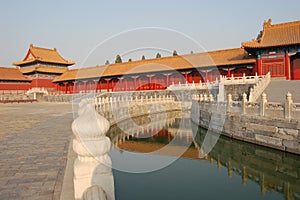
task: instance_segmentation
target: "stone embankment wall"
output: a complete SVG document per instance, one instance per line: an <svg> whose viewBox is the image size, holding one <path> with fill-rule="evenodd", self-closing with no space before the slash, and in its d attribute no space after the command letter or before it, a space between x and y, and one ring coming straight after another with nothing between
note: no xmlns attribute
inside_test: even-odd
<svg viewBox="0 0 300 200"><path fill-rule="evenodd" d="M240 102L236 102L230 101L230 97L226 102L212 102L196 99L192 102L191 117L193 122L207 129L209 129L217 133L240 140L289 152L293 153L300 154L300 122L298 110L295 110L298 104L288 103L291 100L289 95L287 95L287 100L281 109L271 113L275 113L277 115L266 115L272 108L266 101L265 97L262 98L262 102L255 104L256 108L253 108L254 105L244 101ZM270 106L270 110L266 109L266 106ZM278 105L278 103L274 103L274 105ZM284 113L280 115L277 113ZM246 112L251 110L251 112Z"/></svg>

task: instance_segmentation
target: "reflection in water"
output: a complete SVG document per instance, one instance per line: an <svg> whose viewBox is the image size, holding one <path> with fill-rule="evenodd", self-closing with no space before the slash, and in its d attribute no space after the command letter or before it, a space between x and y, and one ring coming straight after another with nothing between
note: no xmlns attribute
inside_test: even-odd
<svg viewBox="0 0 300 200"><path fill-rule="evenodd" d="M242 184L247 185L249 179L259 185L263 196L268 191L275 191L284 195L285 199L300 199L300 160L299 156L285 153L252 144L250 144L239 141L221 137L215 147L209 154L210 157L218 163L218 167L223 166L228 169L228 176L232 176L233 172L242 178ZM200 145L206 133L206 130L200 128L195 139ZM196 125L192 124L193 129L197 129Z"/></svg>
<svg viewBox="0 0 300 200"><path fill-rule="evenodd" d="M151 124L148 116L134 119L141 127L137 130L133 130L128 127L127 132L123 132L117 127L111 127L108 135L111 139L115 147L112 153L113 162L117 162L118 157L126 156L128 151L141 152L145 153L154 152L158 160L174 156L177 156L177 151L183 147L190 146L183 154L181 158L169 167L148 175L134 175L124 174L114 170L116 185L121 184L116 191L116 197L125 197L122 193L122 188L124 183L130 186L130 180L133 180L132 184L143 184L134 176L139 176L146 181L151 181L156 174L165 179L172 179L181 175L171 171L184 171L184 177L181 177L179 181L172 185L172 193L177 193L171 198L180 199L180 194L188 191L194 198L187 199L199 199L199 195L204 198L209 198L213 199L219 195L223 199L235 198L252 199L300 199L300 157L298 156L243 142L224 137L220 137L217 143L208 155L203 154L201 150L201 146L207 133L205 129L200 128L190 122L189 115L181 116L181 112L173 112L168 114L167 120L163 124L159 115L151 116ZM154 182L147 189L155 186L156 191L160 187L166 187L164 180L160 179ZM132 195L127 197L132 199L136 199L140 198L139 193L147 192L140 188ZM151 193L146 197L163 199L171 197L162 195L156 197ZM198 180L190 178L188 182L184 181L188 176L197 177L199 176ZM226 183L226 176L230 177L234 182ZM241 184L235 184L236 177L240 177ZM159 151L164 147L168 146L167 151ZM211 174L209 178L203 179L207 174ZM154 154L141 154L145 157ZM209 163L211 167L207 168L205 163ZM212 170L214 165L219 170ZM126 194L131 194L127 187ZM194 184L198 186L197 189L193 189ZM211 190L212 193L207 194L207 190ZM124 121L122 126L126 126L126 121ZM228 189L230 183L233 189ZM258 192L262 194L259 196L255 196ZM219 190L218 194L212 191ZM213 134L208 137L215 137ZM135 161L136 165L140 161ZM209 187L212 183L213 188ZM186 187L187 191L182 189Z"/></svg>

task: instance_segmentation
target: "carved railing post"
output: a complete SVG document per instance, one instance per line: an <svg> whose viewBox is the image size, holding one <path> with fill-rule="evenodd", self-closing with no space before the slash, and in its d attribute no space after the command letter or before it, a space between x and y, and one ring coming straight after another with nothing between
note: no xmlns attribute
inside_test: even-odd
<svg viewBox="0 0 300 200"><path fill-rule="evenodd" d="M293 101L292 99L292 95L289 91L286 95L285 105L284 109L285 113L285 119L291 119L292 105Z"/></svg>
<svg viewBox="0 0 300 200"><path fill-rule="evenodd" d="M261 116L265 116L265 112L267 100L267 96L264 92L261 97L260 108L260 114Z"/></svg>
<svg viewBox="0 0 300 200"><path fill-rule="evenodd" d="M210 102L214 102L214 98L212 94L209 95L209 100Z"/></svg>
<svg viewBox="0 0 300 200"><path fill-rule="evenodd" d="M103 117L97 113L93 105L87 100L82 100L79 105L78 114L79 115L72 124L72 130L75 136L73 140L73 150L78 155L74 163L74 193L76 200L86 199L90 199L90 197L99 194L104 195L108 199L114 199L114 184L111 167L111 160L108 154L111 147L111 142L109 138L105 136L110 126L109 122Z"/></svg>
<svg viewBox="0 0 300 200"><path fill-rule="evenodd" d="M232 96L233 95L229 94L227 96L227 112L231 112L232 102Z"/></svg>
<svg viewBox="0 0 300 200"><path fill-rule="evenodd" d="M243 93L242 104L242 114L246 114L246 109L247 97L246 93Z"/></svg>

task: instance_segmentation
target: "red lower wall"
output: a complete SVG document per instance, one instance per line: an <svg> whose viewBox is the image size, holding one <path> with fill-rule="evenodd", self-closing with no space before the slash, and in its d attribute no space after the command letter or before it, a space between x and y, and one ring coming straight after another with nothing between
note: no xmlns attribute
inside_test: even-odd
<svg viewBox="0 0 300 200"><path fill-rule="evenodd" d="M31 84L29 83L0 83L0 90L29 90L31 88Z"/></svg>
<svg viewBox="0 0 300 200"><path fill-rule="evenodd" d="M33 79L31 83L0 83L0 90L28 90L35 87L50 88L55 88L56 85L52 83L52 80L50 79Z"/></svg>
<svg viewBox="0 0 300 200"><path fill-rule="evenodd" d="M53 84L51 79L33 79L31 83L31 87L33 88L34 87L51 88L55 88L55 84Z"/></svg>

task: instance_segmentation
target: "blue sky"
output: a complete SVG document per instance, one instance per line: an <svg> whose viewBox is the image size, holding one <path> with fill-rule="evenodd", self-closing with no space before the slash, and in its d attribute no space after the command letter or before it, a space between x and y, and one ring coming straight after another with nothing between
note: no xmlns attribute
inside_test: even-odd
<svg viewBox="0 0 300 200"><path fill-rule="evenodd" d="M85 66L102 65L107 58L112 63L115 55L130 51L132 47L125 47L136 38L146 40L152 36L151 33L137 34L129 40L114 44L106 43L106 47L98 46L99 52L87 59L89 52L106 39L123 31L144 27L158 27L175 30L192 38L201 44L203 50L213 50L240 47L242 41L254 39L262 28L263 21L269 18L273 18L273 23L279 23L300 20L300 14L299 10L300 0L258 0L244 1L240 0L180 1L173 0L131 1L66 1L53 0L49 1L28 0L24 1L6 1L2 0L0 8L0 66L11 66L12 62L23 59L30 44L32 43L37 46L52 48L56 47L65 58L76 62L78 66ZM171 40L162 47L171 50L176 49L179 54L186 54L191 50L198 52L192 45L175 39ZM154 52L146 53L146 58L155 57ZM155 41L152 37L149 41ZM144 52L139 52L141 56Z"/></svg>

